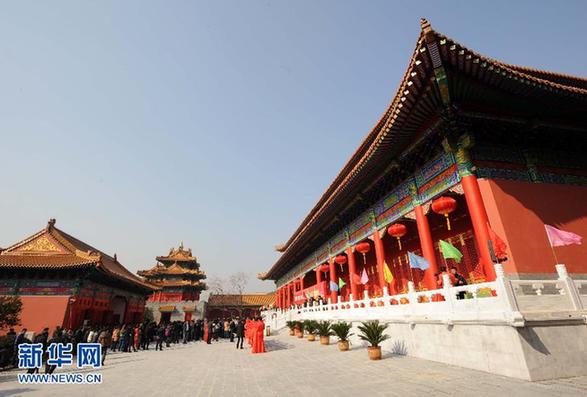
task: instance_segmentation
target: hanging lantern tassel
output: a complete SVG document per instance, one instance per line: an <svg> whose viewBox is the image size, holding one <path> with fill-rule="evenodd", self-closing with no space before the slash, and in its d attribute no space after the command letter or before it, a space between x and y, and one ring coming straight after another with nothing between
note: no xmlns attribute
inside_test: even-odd
<svg viewBox="0 0 587 397"><path fill-rule="evenodd" d="M366 265L366 252L367 254L370 250L370 244L367 242L362 242L356 245L356 250L362 254L363 255L364 265Z"/></svg>
<svg viewBox="0 0 587 397"><path fill-rule="evenodd" d="M388 234L397 239L399 251L401 251L402 250L401 239L407 232L407 228L404 224L400 223L396 223L392 225L387 229Z"/></svg>
<svg viewBox="0 0 587 397"><path fill-rule="evenodd" d="M444 215L446 219L447 229L448 230L450 231L451 230L451 226L450 222L449 215L450 214L446 213Z"/></svg>
<svg viewBox="0 0 587 397"><path fill-rule="evenodd" d="M449 214L456 210L457 206L456 200L451 197L447 196L442 196L432 202L431 207L434 212L445 216L447 225L447 228L450 232L451 228L449 217Z"/></svg>
<svg viewBox="0 0 587 397"><path fill-rule="evenodd" d="M341 273L343 272L343 263L344 265L347 261L347 257L343 255L337 255L335 258L335 262L339 264Z"/></svg>

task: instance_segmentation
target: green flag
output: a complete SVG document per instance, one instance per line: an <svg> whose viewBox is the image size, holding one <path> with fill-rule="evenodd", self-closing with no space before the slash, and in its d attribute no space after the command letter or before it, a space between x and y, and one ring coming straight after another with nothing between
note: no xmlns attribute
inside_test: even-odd
<svg viewBox="0 0 587 397"><path fill-rule="evenodd" d="M440 248L441 251L444 258L445 259L453 259L460 263L461 259L463 255L458 249L451 244L442 240L439 240Z"/></svg>
<svg viewBox="0 0 587 397"><path fill-rule="evenodd" d="M339 278L339 289L342 289L346 284L342 278Z"/></svg>

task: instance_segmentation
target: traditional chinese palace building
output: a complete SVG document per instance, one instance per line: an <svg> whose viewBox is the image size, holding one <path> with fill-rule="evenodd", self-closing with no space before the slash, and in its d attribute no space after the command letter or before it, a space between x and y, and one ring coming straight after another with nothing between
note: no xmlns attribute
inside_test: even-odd
<svg viewBox="0 0 587 397"><path fill-rule="evenodd" d="M56 228L54 219L51 219L45 228L29 237L5 249L0 250L0 295L18 295L21 299L23 306L20 318L22 326L34 332L40 332L45 326L53 329L57 326L74 329L85 324L92 325L134 323L142 321L146 299L156 287L129 272L118 260L116 255L110 256Z"/></svg>
<svg viewBox="0 0 587 397"><path fill-rule="evenodd" d="M260 309L271 307L275 304L275 293L255 293L253 294L210 294L206 308L206 318L211 320L218 319L241 317L256 317L260 315Z"/></svg>
<svg viewBox="0 0 587 397"><path fill-rule="evenodd" d="M438 288L436 275L443 266L456 266L470 284L496 279L493 263L502 260L506 273L515 278L554 277L554 263L564 263L571 274L587 274L587 245L557 247L555 259L545 232L545 223L580 235L587 236L587 100L587 79L510 64L484 56L433 30L428 22L423 19L421 32L398 90L380 119L360 144L351 158L286 243L277 248L283 254L263 277L277 283L277 306L284 308L304 302L309 296L322 295L334 302L382 295L385 287L390 295L406 292L411 281L418 292ZM445 260L438 249L440 239L450 243L464 255L461 261ZM407 251L425 258L430 267L425 271L409 267ZM507 245L506 255L496 259L492 253L496 239L495 235ZM394 278L389 282L383 277L386 263ZM365 269L367 284L360 280Z"/></svg>
<svg viewBox="0 0 587 397"><path fill-rule="evenodd" d="M138 274L143 277L150 283L160 287L148 299L147 307L152 310L155 321L161 321L166 322L179 320L180 321L202 318L204 314L204 306L199 300L201 291L206 289L206 284L201 281L207 277L200 269L200 265L190 249L184 249L182 242L177 249L171 248L168 255L155 257L157 262L151 269L139 271Z"/></svg>

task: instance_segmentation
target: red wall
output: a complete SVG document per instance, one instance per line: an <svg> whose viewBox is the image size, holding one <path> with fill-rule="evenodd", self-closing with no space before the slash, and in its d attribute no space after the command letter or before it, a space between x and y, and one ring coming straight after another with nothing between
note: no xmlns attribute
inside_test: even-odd
<svg viewBox="0 0 587 397"><path fill-rule="evenodd" d="M534 183L505 180L480 179L479 184L492 229L508 244L508 261L503 264L507 273L554 273L555 260L544 229L544 224L549 224L560 229L576 233L587 238L587 188L578 186ZM587 273L587 241L582 245L575 245L555 248L558 262L566 265L569 272L576 273Z"/></svg>
<svg viewBox="0 0 587 397"><path fill-rule="evenodd" d="M62 327L64 323L70 296L20 296L22 303L22 311L20 317L21 327L13 327L16 329L26 328L30 331L37 333L41 332L45 327L49 327L51 333L57 326Z"/></svg>

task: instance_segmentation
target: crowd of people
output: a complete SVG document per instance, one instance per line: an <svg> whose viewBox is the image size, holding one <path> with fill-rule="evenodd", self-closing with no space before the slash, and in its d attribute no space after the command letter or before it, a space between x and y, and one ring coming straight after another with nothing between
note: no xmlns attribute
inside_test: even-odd
<svg viewBox="0 0 587 397"><path fill-rule="evenodd" d="M236 347L242 349L244 339L248 340L252 353L260 353L265 352L264 343L264 334L265 326L261 318L238 318L207 320L195 320L178 321L157 324L153 321L145 321L139 324L125 324L113 326L85 326L74 330L57 327L50 337L48 328L43 329L41 333L37 334L30 340L27 336L27 329L23 328L18 334L11 328L6 336L14 348L9 351L10 356L5 361L10 362L14 367L18 367L18 356L19 346L24 343L41 343L43 347L43 360L45 364L48 353L48 346L53 343L73 344L72 354L76 354L78 343L100 343L102 347L102 366L109 351L129 353L141 350L148 350L154 342L156 350L163 350L163 346L169 347L173 344L202 341L208 344L221 339L237 340ZM52 373L56 367L49 365L45 365L45 373ZM38 369L32 369L28 372L38 372Z"/></svg>
<svg viewBox="0 0 587 397"><path fill-rule="evenodd" d="M261 317L250 317L245 319L240 318L219 320L217 319L212 321L204 320L204 329L203 338L206 343L211 344L212 340L218 341L220 337L227 339L233 342L236 337L236 348L244 349L243 345L245 338L251 348L252 353L265 353L264 339L265 325Z"/></svg>

